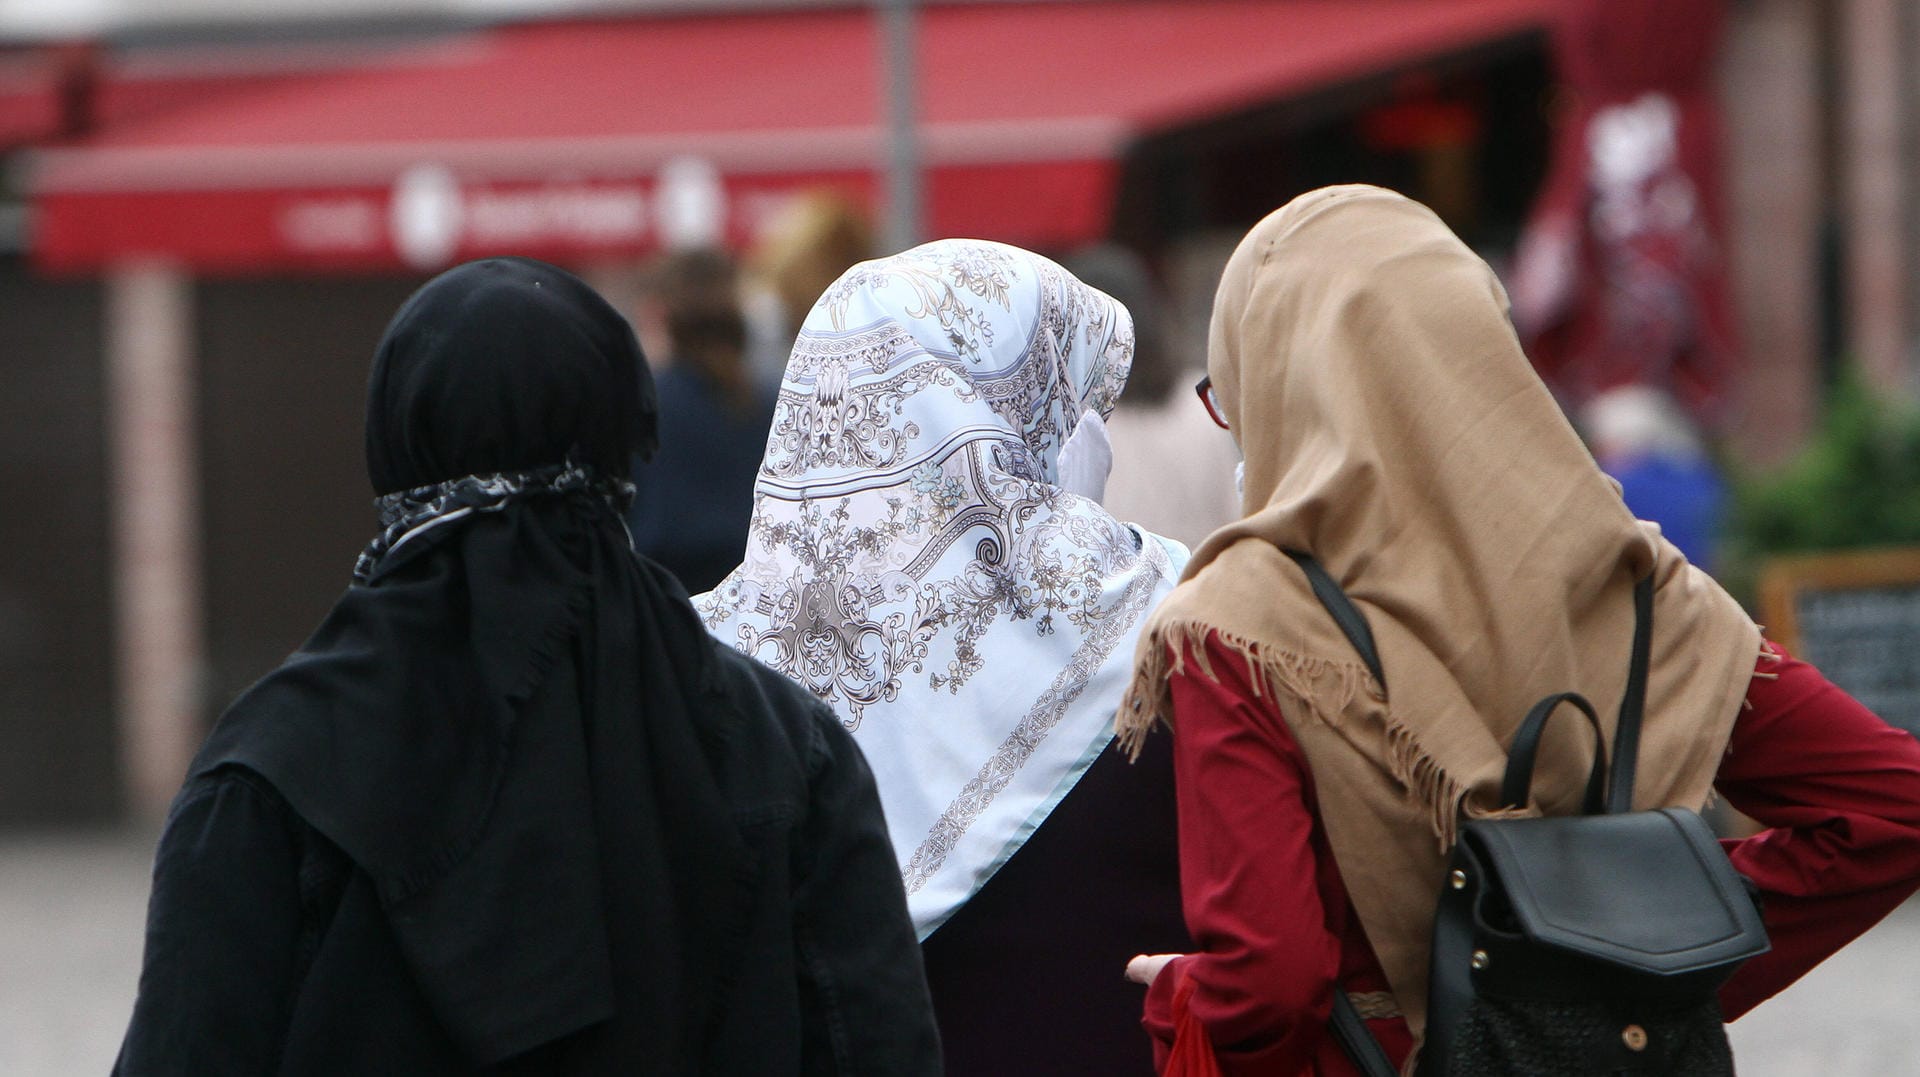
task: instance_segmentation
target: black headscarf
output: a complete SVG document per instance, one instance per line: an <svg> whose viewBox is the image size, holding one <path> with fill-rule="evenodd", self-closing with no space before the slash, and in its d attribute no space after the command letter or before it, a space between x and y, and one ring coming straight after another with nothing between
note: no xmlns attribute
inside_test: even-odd
<svg viewBox="0 0 1920 1077"><path fill-rule="evenodd" d="M631 455L652 448L655 419L651 381L630 328L606 302L570 273L527 259L496 259L462 265L430 281L400 309L375 354L365 440L384 530L362 557L353 583L309 642L228 709L195 763L196 774L235 764L265 777L305 821L337 845L374 883L409 970L439 1021L474 1065L488 1065L594 1025L601 1059L646 1058L655 1072L690 1072L734 964L729 942L753 898L755 870L712 769L726 728L703 704L718 687L704 631L672 576L632 554L620 516Z"/></svg>
<svg viewBox="0 0 1920 1077"><path fill-rule="evenodd" d="M628 323L590 287L566 271L528 259L501 258L469 263L442 274L415 293L398 311L377 349L370 381L366 433L367 466L375 492L383 495L461 477L557 464L568 458L609 478L626 478L633 452L653 450L657 420L652 381Z"/></svg>

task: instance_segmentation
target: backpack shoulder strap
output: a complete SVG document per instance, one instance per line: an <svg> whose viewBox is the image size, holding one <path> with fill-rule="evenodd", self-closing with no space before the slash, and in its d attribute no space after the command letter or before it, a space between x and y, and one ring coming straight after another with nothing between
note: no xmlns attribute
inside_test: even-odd
<svg viewBox="0 0 1920 1077"><path fill-rule="evenodd" d="M1363 660L1372 675L1384 691L1386 683L1370 628L1365 618L1322 565L1308 553L1285 549L1286 554L1303 569L1315 594ZM1397 1077L1397 1071L1376 1038L1372 1036L1344 988L1335 986L1330 1022L1332 1034L1365 1077Z"/></svg>
<svg viewBox="0 0 1920 1077"><path fill-rule="evenodd" d="M1616 727L1606 808L1609 813L1631 812L1640 728L1643 715L1650 660L1654 581L1650 571L1647 576L1636 582L1634 597L1636 618L1628 681L1621 704Z"/></svg>
<svg viewBox="0 0 1920 1077"><path fill-rule="evenodd" d="M1383 670L1368 622L1322 565L1311 554L1290 549L1282 551L1300 566L1305 573L1315 594L1360 656L1384 692L1386 685Z"/></svg>

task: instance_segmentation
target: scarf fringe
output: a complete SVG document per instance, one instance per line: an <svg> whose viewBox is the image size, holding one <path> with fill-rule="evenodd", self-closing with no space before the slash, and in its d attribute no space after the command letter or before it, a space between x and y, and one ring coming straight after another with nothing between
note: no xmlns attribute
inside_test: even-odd
<svg viewBox="0 0 1920 1077"><path fill-rule="evenodd" d="M1468 788L1421 745L1419 732L1397 715L1364 664L1297 654L1238 636L1202 622L1178 621L1153 625L1145 637L1135 671L1114 722L1120 748L1136 761L1148 735L1157 725L1173 730L1170 677L1185 672L1189 658L1202 675L1219 682L1205 647L1210 635L1245 661L1255 697L1286 697L1298 710L1330 728L1342 729L1352 703L1364 696L1374 703L1381 718L1388 772L1407 794L1427 808L1428 824L1443 853L1453 845L1462 812L1476 819L1519 814L1507 809L1477 809L1467 801Z"/></svg>
<svg viewBox="0 0 1920 1077"><path fill-rule="evenodd" d="M1770 647L1764 635L1764 626L1761 630L1762 636L1756 661L1756 667L1761 663L1779 663L1783 657ZM1752 678L1773 681L1777 681L1780 675L1778 671L1762 671L1756 668ZM1743 695L1741 708L1743 712L1753 711L1754 707L1750 698Z"/></svg>

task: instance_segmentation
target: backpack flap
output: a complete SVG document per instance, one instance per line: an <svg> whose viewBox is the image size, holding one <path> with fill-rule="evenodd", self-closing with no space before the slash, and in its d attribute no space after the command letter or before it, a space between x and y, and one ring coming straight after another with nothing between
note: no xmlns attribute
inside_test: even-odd
<svg viewBox="0 0 1920 1077"><path fill-rule="evenodd" d="M1697 979L1729 976L1739 963L1770 948L1757 905L1703 820L1690 810L1670 809L1619 814L1476 821L1463 825L1461 841L1472 846L1472 858L1491 878L1476 880L1482 914L1494 916L1532 943L1602 964L1636 977Z"/></svg>

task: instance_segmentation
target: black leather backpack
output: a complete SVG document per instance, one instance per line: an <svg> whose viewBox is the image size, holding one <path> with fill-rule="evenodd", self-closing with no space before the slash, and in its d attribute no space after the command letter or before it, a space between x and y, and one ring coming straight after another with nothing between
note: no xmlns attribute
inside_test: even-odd
<svg viewBox="0 0 1920 1077"><path fill-rule="evenodd" d="M1612 774L1607 774L1604 732L1591 703L1575 692L1552 694L1531 708L1513 739L1501 789L1505 805L1526 805L1537 750L1549 719L1567 705L1584 716L1594 733L1595 756L1580 816L1464 821L1439 898L1432 943L1427 1024L1418 1077L1717 1077L1734 1073L1716 993L1743 961L1770 948L1756 899L1697 814L1677 807L1635 813L1630 807L1650 653L1653 587L1650 576L1635 585L1636 624L1628 682L1616 729ZM1367 622L1322 567L1307 554L1288 551L1383 689L1386 683ZM1367 1077L1395 1077L1395 1071L1342 990L1335 993L1333 1031Z"/></svg>

